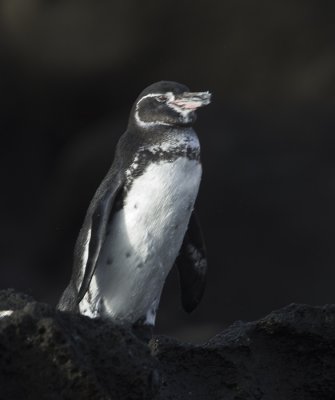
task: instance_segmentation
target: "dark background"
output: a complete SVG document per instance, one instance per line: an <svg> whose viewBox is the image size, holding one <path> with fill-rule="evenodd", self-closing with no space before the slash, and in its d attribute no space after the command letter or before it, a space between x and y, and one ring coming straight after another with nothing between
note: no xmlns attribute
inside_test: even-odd
<svg viewBox="0 0 335 400"><path fill-rule="evenodd" d="M156 331L195 341L205 339L237 319L252 320L291 302L318 304L335 302L335 155L334 127L335 49L334 21L335 5L334 1L290 0L160 1L54 0L0 0L0 59L1 199L0 241L1 245L1 288L14 287L32 295L39 300L55 303L70 276L74 244L90 199L112 161L115 144L125 128L130 107L140 91L149 84L162 79L174 80L187 84L193 91L210 90L213 94L213 104L200 112L196 128L201 141L204 174L197 205L208 247L209 270L207 291L202 303L193 314L187 315L181 310L177 277L172 273L163 295Z"/></svg>

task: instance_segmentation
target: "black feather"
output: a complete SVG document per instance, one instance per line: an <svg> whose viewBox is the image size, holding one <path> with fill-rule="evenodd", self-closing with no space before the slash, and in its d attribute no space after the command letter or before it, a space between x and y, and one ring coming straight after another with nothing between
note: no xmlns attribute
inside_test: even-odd
<svg viewBox="0 0 335 400"><path fill-rule="evenodd" d="M176 262L179 272L181 291L183 309L188 312L192 312L199 303L203 295L205 289L207 268L206 251L204 241L199 222L194 212L193 211L190 221L179 255Z"/></svg>

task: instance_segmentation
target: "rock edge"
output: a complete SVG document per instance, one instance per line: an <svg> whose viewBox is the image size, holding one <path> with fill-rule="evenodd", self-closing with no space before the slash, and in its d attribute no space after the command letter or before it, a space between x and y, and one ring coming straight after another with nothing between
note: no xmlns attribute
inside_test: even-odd
<svg viewBox="0 0 335 400"><path fill-rule="evenodd" d="M57 311L48 305L35 302L31 297L8 290L0 292L0 310L13 309L14 313L0 319L0 400L41 399L51 400L66 399L161 399L208 399L243 400L259 399L270 400L289 399L335 399L335 304L318 307L293 304L274 312L255 322L237 322L202 345L190 345L171 338L160 336L152 338L148 345L137 338L131 331L104 320L93 320L80 315Z"/></svg>

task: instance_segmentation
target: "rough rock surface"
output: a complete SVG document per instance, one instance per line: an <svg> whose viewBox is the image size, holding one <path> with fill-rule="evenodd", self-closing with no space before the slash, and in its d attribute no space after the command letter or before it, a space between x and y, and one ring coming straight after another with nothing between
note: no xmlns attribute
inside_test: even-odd
<svg viewBox="0 0 335 400"><path fill-rule="evenodd" d="M41 399L160 399L211 399L240 400L253 399L284 400L335 399L335 305L316 307L294 304L275 312L258 321L249 323L237 322L229 328L202 345L197 346L183 343L164 337L153 337L148 346L142 342L129 330L118 327L108 321L94 320L78 315L58 312L48 305L35 302L29 297L10 291L2 291L0 295L0 307L3 311L10 306L16 310L12 315L0 319L0 400Z"/></svg>

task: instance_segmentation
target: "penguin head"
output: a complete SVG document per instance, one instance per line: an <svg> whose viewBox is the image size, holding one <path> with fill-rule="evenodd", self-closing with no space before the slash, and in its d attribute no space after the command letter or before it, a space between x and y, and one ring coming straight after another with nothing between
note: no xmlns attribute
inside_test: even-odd
<svg viewBox="0 0 335 400"><path fill-rule="evenodd" d="M161 81L148 86L139 96L135 102L131 113L130 122L140 128L149 130L153 128L162 127L185 127L190 126L195 122L196 118L195 112L198 108L209 104L211 96L210 92L190 92L188 87L177 82L165 81Z"/></svg>

